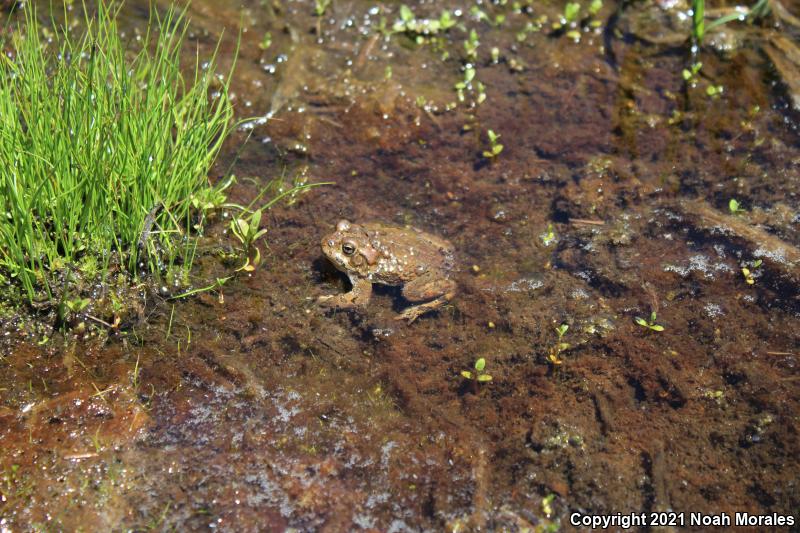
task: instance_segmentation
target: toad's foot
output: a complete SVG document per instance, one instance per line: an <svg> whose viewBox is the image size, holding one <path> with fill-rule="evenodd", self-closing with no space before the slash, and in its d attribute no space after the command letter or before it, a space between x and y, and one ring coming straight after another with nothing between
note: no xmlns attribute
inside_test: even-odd
<svg viewBox="0 0 800 533"><path fill-rule="evenodd" d="M430 302L407 308L394 319L399 320L406 320L408 324L410 324L415 321L418 317L427 312L437 309L446 303L447 303L448 299L442 297Z"/></svg>
<svg viewBox="0 0 800 533"><path fill-rule="evenodd" d="M352 290L348 293L336 295L325 295L317 298L318 305L328 308L337 308L346 309L366 306L370 299L372 291L372 285L369 281L350 278L353 286Z"/></svg>
<svg viewBox="0 0 800 533"><path fill-rule="evenodd" d="M323 308L346 309L360 307L364 306L358 303L356 297L350 293L335 295L324 295L317 298L317 304Z"/></svg>

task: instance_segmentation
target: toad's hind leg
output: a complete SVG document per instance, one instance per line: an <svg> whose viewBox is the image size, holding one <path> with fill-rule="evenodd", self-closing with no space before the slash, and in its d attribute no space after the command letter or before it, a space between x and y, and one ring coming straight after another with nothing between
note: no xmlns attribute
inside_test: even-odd
<svg viewBox="0 0 800 533"><path fill-rule="evenodd" d="M404 319L411 323L422 314L440 307L452 299L455 295L457 286L454 281L437 272L428 272L404 285L402 293L407 300L413 303L424 302L418 305L410 307L400 314L396 319Z"/></svg>

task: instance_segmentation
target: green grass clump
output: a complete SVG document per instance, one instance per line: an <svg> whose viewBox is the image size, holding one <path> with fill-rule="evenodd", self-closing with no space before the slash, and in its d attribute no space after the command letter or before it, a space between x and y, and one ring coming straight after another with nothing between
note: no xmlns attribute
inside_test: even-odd
<svg viewBox="0 0 800 533"><path fill-rule="evenodd" d="M63 28L43 30L32 8L27 9L23 27L16 29L9 44L14 53L0 57L0 282L22 287L30 302L62 299L73 273L85 264L104 280L112 273L125 273L134 278L144 272L163 274L171 265L189 269L195 242L190 231L197 222L197 199L209 195L208 173L231 127L232 109L228 97L228 79L215 78L215 55L203 68L198 57L191 77L183 78L179 60L187 29L184 13L171 10L161 17L152 16L148 29L133 49L121 40L116 20L117 10L101 2L95 17L86 16L80 37Z"/></svg>

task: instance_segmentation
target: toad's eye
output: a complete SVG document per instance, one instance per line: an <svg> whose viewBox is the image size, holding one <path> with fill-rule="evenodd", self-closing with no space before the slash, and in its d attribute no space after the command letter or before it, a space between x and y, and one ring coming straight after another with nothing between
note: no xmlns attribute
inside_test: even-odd
<svg viewBox="0 0 800 533"><path fill-rule="evenodd" d="M345 255L350 256L354 254L356 250L356 248L354 244L350 242L346 242L342 244L342 250Z"/></svg>

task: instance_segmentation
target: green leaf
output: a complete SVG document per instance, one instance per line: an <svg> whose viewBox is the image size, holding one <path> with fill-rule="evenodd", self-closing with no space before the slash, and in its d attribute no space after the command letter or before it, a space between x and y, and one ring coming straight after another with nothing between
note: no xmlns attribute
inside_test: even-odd
<svg viewBox="0 0 800 533"><path fill-rule="evenodd" d="M729 204L729 209L731 213L735 213L739 211L740 207L740 206L739 202L735 199L730 199Z"/></svg>
<svg viewBox="0 0 800 533"><path fill-rule="evenodd" d="M270 32L265 32L264 36L262 40L259 44L259 48L262 50L266 50L271 47L272 41L272 36Z"/></svg>
<svg viewBox="0 0 800 533"><path fill-rule="evenodd" d="M478 376L477 380L480 382L487 382L492 380L492 376L487 374L482 374Z"/></svg>
<svg viewBox="0 0 800 533"><path fill-rule="evenodd" d="M450 12L445 10L441 14L439 19L439 23L442 29L446 30L452 27L457 23L451 18Z"/></svg>
<svg viewBox="0 0 800 533"><path fill-rule="evenodd" d="M250 221L250 225L255 229L256 227L257 229L260 224L262 213L261 209L257 209L252 215Z"/></svg>
<svg viewBox="0 0 800 533"><path fill-rule="evenodd" d="M646 327L648 326L648 322L644 319L640 317L635 317L634 321L639 325L642 326Z"/></svg>
<svg viewBox="0 0 800 533"><path fill-rule="evenodd" d="M705 26L704 21L705 17L704 12L705 0L696 0L692 2L692 16L693 22L692 33L698 45L702 40L705 33Z"/></svg>
<svg viewBox="0 0 800 533"><path fill-rule="evenodd" d="M487 17L486 13L476 6L472 6L470 10L470 14L475 17L478 21L484 20L488 20L488 15Z"/></svg>
<svg viewBox="0 0 800 533"><path fill-rule="evenodd" d="M760 258L753 263L753 267L756 268L760 267L762 264L763 262Z"/></svg>
<svg viewBox="0 0 800 533"><path fill-rule="evenodd" d="M240 239L244 239L249 233L249 225L247 221L240 218L235 218L231 223L231 227L234 232Z"/></svg>
<svg viewBox="0 0 800 533"><path fill-rule="evenodd" d="M461 371L461 376L462 376L467 379L473 379L472 373L469 371Z"/></svg>
<svg viewBox="0 0 800 533"><path fill-rule="evenodd" d="M476 360L474 367L478 372L482 372L484 370L485 366L486 363L484 358L480 358Z"/></svg>
<svg viewBox="0 0 800 533"><path fill-rule="evenodd" d="M501 144L497 144L493 146L492 147L492 152L495 156L500 154L503 150L504 146Z"/></svg>
<svg viewBox="0 0 800 533"><path fill-rule="evenodd" d="M658 332L664 331L665 327L657 324L653 324L648 327L651 329Z"/></svg>
<svg viewBox="0 0 800 533"><path fill-rule="evenodd" d="M494 145L497 140L500 136L501 135L496 134L493 130L489 129L487 132L487 134L491 144Z"/></svg>
<svg viewBox="0 0 800 533"><path fill-rule="evenodd" d="M553 513L552 503L555 497L555 494L550 494L541 500L541 505L543 513L549 518Z"/></svg>
<svg viewBox="0 0 800 533"><path fill-rule="evenodd" d="M90 301L89 299L75 298L75 299L66 301L67 306L70 310L74 312L78 312L84 309L89 305Z"/></svg>
<svg viewBox="0 0 800 533"><path fill-rule="evenodd" d="M402 20L407 23L415 19L415 15L408 6L402 5L400 9L400 15Z"/></svg>
<svg viewBox="0 0 800 533"><path fill-rule="evenodd" d="M580 4L576 2L567 3L564 9L564 18L569 22L575 20L580 10Z"/></svg>
<svg viewBox="0 0 800 533"><path fill-rule="evenodd" d="M251 272L255 270L255 266L251 263L249 258L246 258L245 263L238 269L235 271L239 271L243 270L246 272Z"/></svg>
<svg viewBox="0 0 800 533"><path fill-rule="evenodd" d="M650 317L650 324L655 323L657 316L655 311L652 311Z"/></svg>
<svg viewBox="0 0 800 533"><path fill-rule="evenodd" d="M464 81L465 84L469 84L474 78L476 73L475 69L470 67L465 70Z"/></svg>
<svg viewBox="0 0 800 533"><path fill-rule="evenodd" d="M594 16L595 15L599 12L603 5L603 1L601 0L592 0L588 9L589 9L590 14Z"/></svg>

